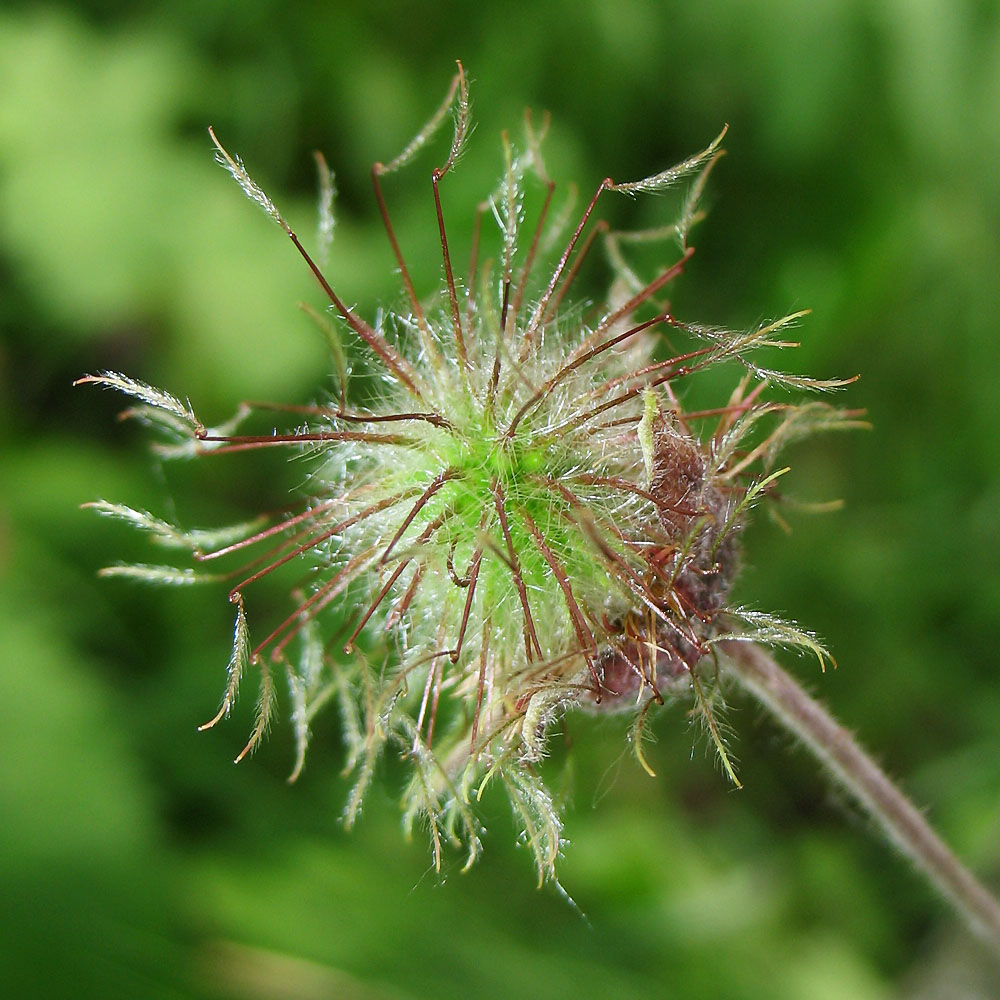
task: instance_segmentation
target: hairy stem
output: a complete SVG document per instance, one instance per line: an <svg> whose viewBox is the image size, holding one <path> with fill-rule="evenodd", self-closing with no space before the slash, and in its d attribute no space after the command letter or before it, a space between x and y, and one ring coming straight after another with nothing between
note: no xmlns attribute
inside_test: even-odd
<svg viewBox="0 0 1000 1000"><path fill-rule="evenodd" d="M726 654L726 672L741 684L822 762L834 777L864 808L888 838L953 905L970 928L995 950L1000 952L1000 904L943 842L919 811L893 783L852 736L762 648L746 643L729 641L720 644Z"/></svg>

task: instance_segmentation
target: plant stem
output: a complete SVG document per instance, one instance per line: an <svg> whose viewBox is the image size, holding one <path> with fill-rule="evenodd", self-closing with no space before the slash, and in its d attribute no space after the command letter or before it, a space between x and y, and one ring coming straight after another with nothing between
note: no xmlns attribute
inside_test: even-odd
<svg viewBox="0 0 1000 1000"><path fill-rule="evenodd" d="M725 668L728 674L742 685L824 764L835 779L862 805L893 845L905 855L953 905L967 925L994 950L1000 953L1000 903L967 869L928 824L923 815L896 786L843 726L799 685L764 649L748 643L729 641L721 644L726 655Z"/></svg>

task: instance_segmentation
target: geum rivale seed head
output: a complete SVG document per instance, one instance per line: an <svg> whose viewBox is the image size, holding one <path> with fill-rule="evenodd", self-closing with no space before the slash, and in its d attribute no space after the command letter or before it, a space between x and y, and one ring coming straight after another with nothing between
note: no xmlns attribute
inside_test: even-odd
<svg viewBox="0 0 1000 1000"><path fill-rule="evenodd" d="M186 401L123 375L108 372L84 378L135 398L131 413L162 431L161 455L182 458L280 446L311 457L310 495L299 512L256 519L221 531L189 531L132 508L100 501L93 507L150 533L160 544L190 551L194 566L120 565L102 571L165 585L228 580L237 617L226 690L212 725L228 714L247 670L259 672L258 718L240 759L257 746L271 721L276 670L286 675L298 749L293 778L301 772L312 717L326 702L339 702L354 784L345 815L353 823L382 752L389 746L413 765L404 800L406 824L426 823L438 866L445 841L466 847L470 864L481 849L476 803L488 781L503 782L543 879L552 876L561 843L561 816L537 768L552 723L572 709L634 712L630 739L643 768L642 730L651 705L682 698L704 723L726 773L738 783L717 718L716 645L732 639L801 646L825 662L828 655L813 635L767 614L730 605L730 590L739 565L738 535L752 506L776 497L777 453L786 442L813 431L856 426L858 415L820 402L790 403L789 391L835 389L850 380L814 380L765 368L757 360L763 349L794 346L786 339L801 313L737 333L676 318L662 294L691 260L690 229L701 218L698 203L724 134L684 163L636 183L601 182L580 215L551 210L555 189L540 153L543 134L526 114L521 148L503 139L503 177L478 212L469 268L458 274L448 239L439 188L462 151L470 126L466 82L460 66L446 101L399 158L372 168L373 189L404 286L405 307L374 326L343 301L318 266L332 232L332 178L321 156L321 252L310 256L270 199L211 133L219 161L292 240L330 301L328 314L310 313L328 336L335 388L324 404L283 408L307 422L284 433L239 435L248 404L224 427L206 429ZM420 301L390 221L380 178L408 164L452 113L455 134L447 158L431 174L444 281L436 299ZM654 231L619 233L592 218L603 196L662 191L687 178L691 181L677 221ZM253 583L295 559L309 562L310 582L287 617L251 639L244 598ZM569 303L578 270L599 236L615 272L607 302L596 307ZM706 369L727 364L737 373L731 393L711 410L684 412L683 384ZM638 240L677 246L659 273L646 281L626 262L625 247ZM347 378L358 349L380 370L377 392L362 405L352 403ZM346 601L353 610L349 633L332 652L323 631L324 612ZM495 259L480 264L480 223L485 217L499 228ZM529 185L540 192L541 210L525 224L523 195Z"/></svg>

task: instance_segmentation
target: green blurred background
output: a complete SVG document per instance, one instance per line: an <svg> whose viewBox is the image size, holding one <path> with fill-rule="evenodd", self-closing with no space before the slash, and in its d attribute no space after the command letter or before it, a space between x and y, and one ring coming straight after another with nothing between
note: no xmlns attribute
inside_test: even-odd
<svg viewBox="0 0 1000 1000"><path fill-rule="evenodd" d="M331 271L342 294L370 316L399 291L368 183L369 164L395 155L437 104L460 57L471 75L478 132L443 194L456 244L466 247L473 206L499 174L499 130L517 126L525 106L552 111L549 172L589 192L602 177L642 177L701 148L729 121L728 155L712 177L709 218L696 233L697 254L673 299L682 316L741 327L809 305L796 371L863 377L842 398L869 411L874 431L812 442L791 456L799 495L847 500L841 513L795 517L791 536L764 522L749 532L741 599L791 616L826 637L841 666L821 678L807 661L789 662L902 781L965 860L995 885L1000 877L1000 688L995 677L1000 584L1000 353L997 336L1000 214L1000 12L996 3L955 0L701 2L288 3L269 0L7 3L0 14L0 978L3 996L274 998L573 997L867 998L1000 995L995 968L954 926L949 910L871 835L866 822L751 704L736 698L730 716L745 789L733 793L678 708L659 714L651 781L624 751L624 720L574 721L572 755L557 751L569 798L563 882L579 911L552 889L538 891L502 800L491 800L486 858L468 875L433 876L425 844L401 837L392 766L352 835L337 825L346 792L336 720L320 721L304 778L288 787L293 740L283 724L253 759L234 769L253 709L248 695L230 723L198 736L220 693L233 621L220 592L154 592L94 577L104 562L150 555L130 533L77 508L100 496L207 524L245 518L302 474L244 456L163 470L149 456L141 430L114 421L122 400L69 383L80 374L112 367L190 397L204 420L221 420L245 397L307 402L327 386L325 350L294 303L316 299L308 274L285 239L213 163L205 126L212 123L305 236L313 230L315 148L325 151L340 187ZM435 153L386 188L419 288L438 280L428 175ZM607 204L613 217L642 225L666 220L668 203Z"/></svg>

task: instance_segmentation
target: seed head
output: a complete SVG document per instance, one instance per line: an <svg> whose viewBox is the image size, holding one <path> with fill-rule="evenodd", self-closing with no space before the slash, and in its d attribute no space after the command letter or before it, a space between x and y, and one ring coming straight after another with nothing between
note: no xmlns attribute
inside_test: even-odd
<svg viewBox="0 0 1000 1000"><path fill-rule="evenodd" d="M437 865L445 842L464 845L470 864L481 849L476 802L490 780L505 784L543 879L552 875L561 844L561 818L538 769L552 723L574 708L636 713L631 739L642 765L642 730L650 706L681 698L703 719L726 772L738 784L716 720L713 660L720 639L785 643L828 656L812 635L767 615L729 604L739 560L738 535L752 506L775 495L777 452L785 442L810 431L854 426L857 416L817 401L796 405L772 393L840 388L844 380L813 380L762 367L756 359L763 349L793 346L784 338L801 313L739 333L688 322L676 317L661 296L694 253L688 242L706 177L721 155L722 132L706 149L671 169L632 184L603 179L574 226L550 210L555 190L541 155L542 133L526 115L523 145L503 141L504 170L496 191L480 206L469 271L456 275L439 188L458 160L470 128L466 82L460 66L445 103L400 156L371 170L374 190L403 284L407 306L373 325L345 304L269 198L211 133L221 163L293 241L330 301L329 314L312 313L331 343L335 388L325 405L283 408L304 418L303 426L265 436L236 434L250 406L222 428L206 429L187 402L115 372L82 378L124 392L138 402L130 412L162 431L161 453L179 458L277 446L312 456L308 498L301 510L215 532L185 531L145 512L102 501L92 506L148 532L160 544L186 549L201 567L250 560L216 574L175 566L116 566L103 571L169 585L227 579L238 615L226 689L213 725L228 713L248 668L261 674L257 722L240 759L260 743L274 705L273 671L285 672L299 749L292 778L301 772L312 717L327 701L339 702L355 786L345 812L353 824L381 754L389 748L413 763L403 800L407 825L426 823ZM456 124L448 157L431 175L444 277L438 297L419 299L392 227L379 178L405 165L427 144L451 110ZM592 218L603 196L660 191L691 178L678 221L653 232L617 233ZM294 559L309 565L309 579L288 616L252 640L243 598L254 582ZM615 271L608 301L598 308L568 303L577 272L599 236ZM732 393L711 411L685 412L678 391L698 372L728 363L737 373ZM652 280L640 279L624 258L629 242L670 239L677 248ZM378 390L356 403L347 385L353 360L378 366ZM350 633L331 650L322 626L330 607L350 608ZM320 157L322 234L331 235L332 178ZM496 261L480 262L480 221L497 222ZM545 193L539 216L526 224L522 195L529 184Z"/></svg>

